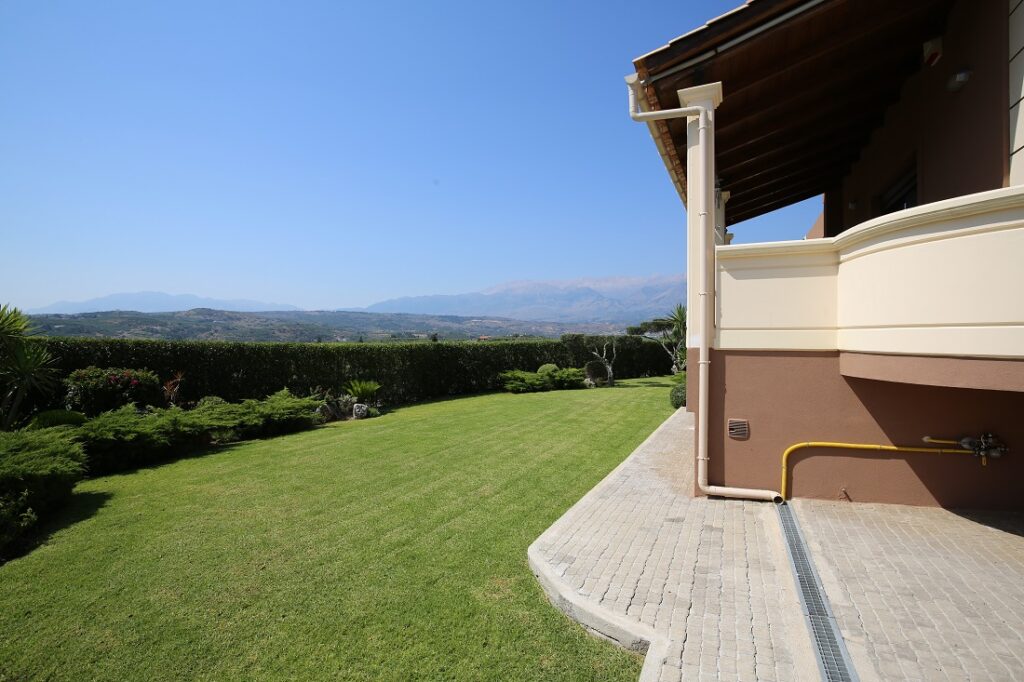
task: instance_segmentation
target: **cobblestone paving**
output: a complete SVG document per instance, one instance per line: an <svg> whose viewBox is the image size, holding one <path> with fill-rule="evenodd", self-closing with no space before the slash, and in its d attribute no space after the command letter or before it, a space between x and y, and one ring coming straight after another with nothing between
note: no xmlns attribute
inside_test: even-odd
<svg viewBox="0 0 1024 682"><path fill-rule="evenodd" d="M632 455L543 534L531 548L562 582L559 589L572 591L596 607L642 625L668 642L653 653L662 660L645 663L645 677L663 680L797 680L818 678L776 514L770 503L693 498L693 415L680 409Z"/></svg>
<svg viewBox="0 0 1024 682"><path fill-rule="evenodd" d="M1024 680L1024 514L960 514L940 509L887 505L795 500L795 510L859 676L865 680Z"/></svg>

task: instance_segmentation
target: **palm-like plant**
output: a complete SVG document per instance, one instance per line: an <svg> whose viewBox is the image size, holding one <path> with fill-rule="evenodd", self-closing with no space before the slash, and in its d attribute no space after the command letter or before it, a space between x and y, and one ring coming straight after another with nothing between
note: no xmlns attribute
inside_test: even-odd
<svg viewBox="0 0 1024 682"><path fill-rule="evenodd" d="M365 403L372 399L381 386L378 382L371 380L352 379L344 386L344 390L361 402Z"/></svg>
<svg viewBox="0 0 1024 682"><path fill-rule="evenodd" d="M33 332L29 318L18 309L7 304L2 304L0 308L0 357L5 356L12 351L15 346L21 344L24 337L32 334Z"/></svg>
<svg viewBox="0 0 1024 682"><path fill-rule="evenodd" d="M34 332L28 317L16 308L5 304L0 307L0 429L7 430L14 424L24 398L31 393L46 393L52 391L57 383L57 371L54 365L54 359L46 349L40 345L29 343L26 338Z"/></svg>
<svg viewBox="0 0 1024 682"><path fill-rule="evenodd" d="M39 345L24 343L16 344L0 364L0 386L4 387L0 400L0 414L2 418L0 428L7 430L12 426L18 414L22 402L29 393L47 393L53 390L57 383L57 371L54 366L54 359L46 349Z"/></svg>
<svg viewBox="0 0 1024 682"><path fill-rule="evenodd" d="M677 304L667 317L654 319L652 323L653 330L661 333L660 343L673 360L673 375L685 368L686 360L686 350L685 346L686 338L687 312L685 307L681 304Z"/></svg>

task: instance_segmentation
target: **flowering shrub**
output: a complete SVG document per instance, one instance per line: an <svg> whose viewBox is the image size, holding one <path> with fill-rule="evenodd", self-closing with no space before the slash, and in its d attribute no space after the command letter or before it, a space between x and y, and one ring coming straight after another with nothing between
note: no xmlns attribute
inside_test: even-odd
<svg viewBox="0 0 1024 682"><path fill-rule="evenodd" d="M156 374L147 370L116 368L102 368L92 366L73 371L66 380L68 409L76 410L92 416L130 404L141 406L164 404L163 388Z"/></svg>

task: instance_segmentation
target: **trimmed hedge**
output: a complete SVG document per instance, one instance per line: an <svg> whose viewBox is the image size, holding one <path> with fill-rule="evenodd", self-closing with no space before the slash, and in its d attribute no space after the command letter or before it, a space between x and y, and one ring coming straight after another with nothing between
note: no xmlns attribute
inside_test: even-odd
<svg viewBox="0 0 1024 682"><path fill-rule="evenodd" d="M317 386L340 387L352 379L371 379L383 385L378 397L390 404L400 404L435 398L502 389L501 372L514 369L531 371L549 362L562 367L580 367L593 357L588 350L614 338L567 335L561 340L519 340L480 342L396 343L262 343L65 338L39 338L32 342L44 344L58 360L57 365L64 373L90 366L147 368L165 379L182 370L188 379L181 386L181 401L191 402L212 394L234 401L265 396L285 388L303 396ZM614 336L618 349L616 376L621 378L669 374L671 361L656 342L640 337Z"/></svg>
<svg viewBox="0 0 1024 682"><path fill-rule="evenodd" d="M85 469L82 446L74 441L72 428L59 427L30 431L0 432L0 551L19 538L37 522L39 516L69 496L76 482L84 476Z"/></svg>
<svg viewBox="0 0 1024 682"><path fill-rule="evenodd" d="M90 475L100 475L182 457L213 443L224 443L247 439L273 436L309 429L321 423L316 411L323 401L310 398L298 398L283 390L261 401L249 400L237 404L208 401L192 410L186 411L176 407L141 412L130 406L104 413L90 420L75 431L76 438L83 444Z"/></svg>

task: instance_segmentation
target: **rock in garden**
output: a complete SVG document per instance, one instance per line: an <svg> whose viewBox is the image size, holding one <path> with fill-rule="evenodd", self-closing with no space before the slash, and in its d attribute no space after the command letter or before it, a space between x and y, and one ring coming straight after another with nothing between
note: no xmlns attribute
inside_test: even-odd
<svg viewBox="0 0 1024 682"><path fill-rule="evenodd" d="M353 404L353 418L358 419L362 419L368 417L369 411L368 405L359 403Z"/></svg>

